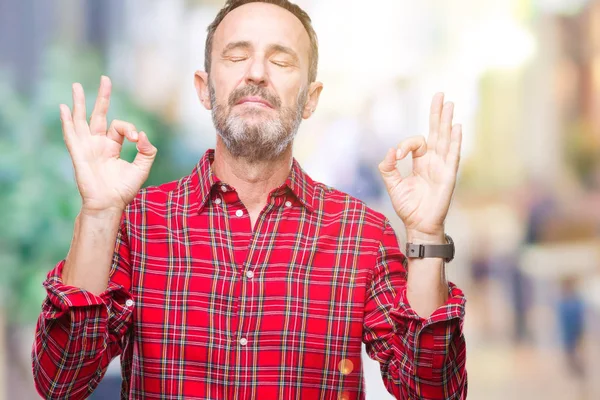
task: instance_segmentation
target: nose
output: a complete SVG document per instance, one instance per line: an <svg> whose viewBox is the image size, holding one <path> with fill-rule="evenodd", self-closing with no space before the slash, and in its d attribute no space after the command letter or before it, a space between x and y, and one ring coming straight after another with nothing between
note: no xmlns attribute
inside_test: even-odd
<svg viewBox="0 0 600 400"><path fill-rule="evenodd" d="M248 67L245 80L247 84L251 84L259 86L266 86L267 82L267 73L265 65L265 59L259 55L253 57Z"/></svg>

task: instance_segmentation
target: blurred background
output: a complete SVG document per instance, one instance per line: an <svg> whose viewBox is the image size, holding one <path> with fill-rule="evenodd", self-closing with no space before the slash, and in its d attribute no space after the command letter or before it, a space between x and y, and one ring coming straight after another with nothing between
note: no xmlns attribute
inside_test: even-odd
<svg viewBox="0 0 600 400"><path fill-rule="evenodd" d="M468 342L469 399L600 399L600 371L600 67L600 0L369 0L297 0L312 17L320 42L319 79L325 86L316 115L301 126L295 145L295 156L312 177L354 195L391 218L403 243L403 227L393 212L376 168L385 151L406 137L427 132L429 99L440 90L456 104L456 120L463 123L464 141L460 178L446 228L457 243L457 258L447 267L450 278L465 290L468 300L465 334ZM80 199L74 181L71 162L62 139L58 104L71 104L71 82L82 82L91 111L101 73L112 77L114 90L109 118L128 120L147 132L160 151L147 185L155 185L185 176L216 139L209 113L198 103L193 85L193 71L202 68L206 29L224 0L55 0L0 0L0 351L0 399L38 399L32 384L30 355L36 319L45 293L41 284L49 270L67 254ZM390 399L381 383L377 362L364 360L368 399ZM114 362L92 399L118 399L120 379L118 362ZM135 146L125 146L123 158L133 159Z"/></svg>

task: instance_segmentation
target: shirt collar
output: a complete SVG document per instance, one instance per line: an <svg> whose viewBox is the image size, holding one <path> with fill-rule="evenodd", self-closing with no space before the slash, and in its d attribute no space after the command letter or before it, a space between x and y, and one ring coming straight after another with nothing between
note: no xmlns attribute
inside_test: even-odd
<svg viewBox="0 0 600 400"><path fill-rule="evenodd" d="M314 205L315 183L301 167L298 161L294 157L291 170L285 184L305 207L311 212L313 212L315 207Z"/></svg>
<svg viewBox="0 0 600 400"><path fill-rule="evenodd" d="M271 195L279 195L284 193L288 189L297 197L301 204L311 212L314 211L314 197L315 183L301 167L297 160L293 158L292 167L289 175L284 184L271 192ZM192 183L198 202L198 212L201 212L208 201L213 187L221 182L212 169L211 165L214 159L214 149L208 149L197 164L192 174Z"/></svg>

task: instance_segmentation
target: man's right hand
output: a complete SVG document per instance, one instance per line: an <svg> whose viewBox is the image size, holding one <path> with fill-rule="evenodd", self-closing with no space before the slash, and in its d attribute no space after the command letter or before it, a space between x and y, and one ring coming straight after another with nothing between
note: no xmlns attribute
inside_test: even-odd
<svg viewBox="0 0 600 400"><path fill-rule="evenodd" d="M60 104L60 113L64 139L73 162L77 184L82 200L82 211L87 213L122 212L134 198L147 178L158 150L152 145L144 132L138 132L133 124L117 120L112 121L108 129L106 117L109 106L111 90L110 78L102 76L99 91L89 124L87 120L84 91L79 83L73 84L73 114L67 105ZM125 136L130 142L136 142L138 152L132 164L119 158Z"/></svg>

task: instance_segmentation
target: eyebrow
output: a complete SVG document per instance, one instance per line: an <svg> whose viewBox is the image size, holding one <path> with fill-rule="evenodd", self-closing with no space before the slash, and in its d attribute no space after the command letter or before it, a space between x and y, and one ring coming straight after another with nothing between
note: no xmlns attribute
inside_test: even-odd
<svg viewBox="0 0 600 400"><path fill-rule="evenodd" d="M296 52L291 48L283 45L277 44L273 44L268 47L267 53L283 53L288 55L292 57L295 62L299 62L299 58ZM224 55L228 52L235 49L252 49L253 45L248 41L236 41L230 43L226 45L221 54Z"/></svg>

